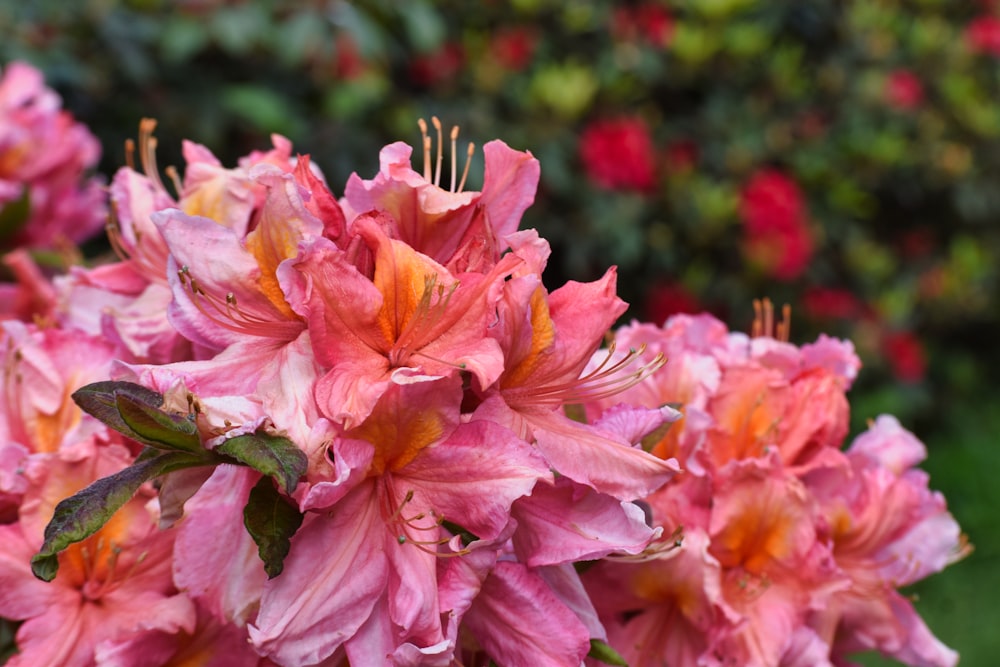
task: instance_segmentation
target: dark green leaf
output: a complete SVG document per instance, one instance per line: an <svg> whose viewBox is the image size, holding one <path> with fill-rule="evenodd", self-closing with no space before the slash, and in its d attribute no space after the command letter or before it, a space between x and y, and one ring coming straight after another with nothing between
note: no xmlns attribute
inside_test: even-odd
<svg viewBox="0 0 1000 667"><path fill-rule="evenodd" d="M263 477L250 492L249 498L244 510L244 522L248 532L258 546L258 552L269 578L274 578L282 572L284 558L288 555L290 548L290 540L302 523L303 516L292 502L279 493L269 478Z"/></svg>
<svg viewBox="0 0 1000 667"><path fill-rule="evenodd" d="M609 665L617 667L627 667L627 663L621 655L607 644L601 640L591 638L590 643L591 647L588 656Z"/></svg>
<svg viewBox="0 0 1000 667"><path fill-rule="evenodd" d="M45 530L43 546L31 561L32 570L37 578L50 582L58 572L58 554L71 544L85 539L101 529L114 513L129 500L143 483L152 478L176 470L206 464L205 459L180 452L167 452L151 458L142 458L132 465L108 477L100 479L71 497L63 500L56 506L53 516Z"/></svg>
<svg viewBox="0 0 1000 667"><path fill-rule="evenodd" d="M116 395L126 395L147 406L158 409L163 403L163 396L159 393L134 383L115 381L104 381L90 384L82 387L72 394L73 399L81 409L117 431L132 437L132 430L121 417L117 406Z"/></svg>
<svg viewBox="0 0 1000 667"><path fill-rule="evenodd" d="M129 436L143 443L160 449L177 450L192 452L204 452L195 423L184 415L172 414L146 404L126 394L116 392L116 405L123 422L135 435Z"/></svg>
<svg viewBox="0 0 1000 667"><path fill-rule="evenodd" d="M29 188L25 186L20 197L0 207L0 239L12 237L24 226L30 216L31 206Z"/></svg>
<svg viewBox="0 0 1000 667"><path fill-rule="evenodd" d="M308 463L306 455L288 438L260 432L234 437L219 445L214 451L231 457L244 464L274 479L289 495L293 492L300 477L305 473Z"/></svg>

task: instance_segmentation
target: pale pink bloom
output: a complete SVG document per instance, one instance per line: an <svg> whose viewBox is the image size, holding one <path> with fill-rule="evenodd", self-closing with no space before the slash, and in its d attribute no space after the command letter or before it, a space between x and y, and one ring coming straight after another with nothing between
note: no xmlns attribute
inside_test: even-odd
<svg viewBox="0 0 1000 667"><path fill-rule="evenodd" d="M282 575L265 583L258 616L249 627L252 640L261 652L282 664L314 664L345 652L354 664L382 663L382 655L441 655L445 664L454 648L452 634L441 618L462 611L441 607L438 586L438 561L443 558L463 558L467 550L443 525L446 520L488 543L505 538L512 502L529 493L537 480L552 480L544 463L528 445L500 427L486 422L459 423L458 407L462 394L460 378L453 376L438 380L393 386L383 393L366 420L330 446L330 456L346 453L362 476L331 467L333 475L323 493L303 496L310 503L303 526L294 538Z"/></svg>
<svg viewBox="0 0 1000 667"><path fill-rule="evenodd" d="M71 399L72 392L88 383L106 379L112 363L113 347L102 339L77 332L57 329L41 329L12 320L0 323L0 352L2 363L0 379L0 441L20 444L32 453L58 453L60 457L77 460L91 455L96 447L108 442L108 429L96 419L84 413Z"/></svg>
<svg viewBox="0 0 1000 667"><path fill-rule="evenodd" d="M969 553L956 521L948 513L942 496L929 490L927 474L913 467L924 458L925 448L892 417L882 416L846 450L849 467L818 470L807 478L828 522L836 562L850 580L850 587L836 594L824 610L815 612L812 625L832 646L835 656L875 649L907 664L940 667L947 667L957 663L957 654L936 639L916 613L908 599L895 591L942 569Z"/></svg>
<svg viewBox="0 0 1000 667"><path fill-rule="evenodd" d="M349 226L359 216L372 211L388 214L395 224L389 234L454 272L488 271L508 245L503 239L517 231L522 214L533 202L540 174L539 162L528 152L515 151L498 139L484 145L485 165L484 183L481 192L466 190L455 185L458 179L456 173L449 190L441 186L440 174L432 177L429 153L425 154L424 174L414 171L410 166L411 147L401 141L385 147L380 151L380 170L373 180L364 181L355 173L348 179L342 204Z"/></svg>
<svg viewBox="0 0 1000 667"><path fill-rule="evenodd" d="M26 218L11 241L12 245L53 248L60 240L78 242L96 234L105 222L106 208L101 182L85 177L85 172L95 166L100 156L100 145L86 127L75 121L69 113L61 109L61 100L55 92L45 86L42 73L24 62L12 62L5 67L0 78L0 211L9 206L17 207L26 198Z"/></svg>
<svg viewBox="0 0 1000 667"><path fill-rule="evenodd" d="M155 505L150 505L151 491L143 490L119 509L102 529L82 542L71 545L59 556L60 570L52 582L39 581L30 570L29 562L42 543L42 532L58 502L99 478L119 471L132 460L122 448L112 447L96 451L92 457L71 463L46 454L36 454L24 473L30 484L20 511L19 522L0 526L0 616L23 622L16 635L19 652L6 663L13 667L85 667L94 664L96 650L104 642L134 642L138 647L144 640L155 640L158 633L192 632L194 625L194 608L190 600L179 594L172 584L170 566L174 533L157 529Z"/></svg>

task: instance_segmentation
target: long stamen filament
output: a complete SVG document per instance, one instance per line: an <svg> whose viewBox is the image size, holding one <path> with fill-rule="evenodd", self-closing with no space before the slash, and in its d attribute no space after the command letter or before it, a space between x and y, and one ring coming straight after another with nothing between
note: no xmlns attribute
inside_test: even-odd
<svg viewBox="0 0 1000 667"><path fill-rule="evenodd" d="M178 269L178 278L190 294L191 301L199 312L216 324L235 333L274 338L294 338L301 329L301 323L297 321L285 321L270 319L247 312L239 307L235 293L228 292L223 300L206 291L191 274L187 265Z"/></svg>
<svg viewBox="0 0 1000 667"><path fill-rule="evenodd" d="M440 187L440 181L443 153L443 147L442 126L440 121L436 116L432 116L431 120L437 133L437 150L435 174L433 184Z"/></svg>
<svg viewBox="0 0 1000 667"><path fill-rule="evenodd" d="M419 118L418 123L421 133L421 141L423 152L423 175L424 179L429 181L431 176L430 158L431 146L431 140L428 134L428 130L427 125L423 118Z"/></svg>

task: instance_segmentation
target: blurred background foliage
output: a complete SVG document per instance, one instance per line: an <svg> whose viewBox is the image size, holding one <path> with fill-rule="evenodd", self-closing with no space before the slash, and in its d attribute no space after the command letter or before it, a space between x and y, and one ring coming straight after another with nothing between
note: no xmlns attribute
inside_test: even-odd
<svg viewBox="0 0 1000 667"><path fill-rule="evenodd" d="M106 151L100 168L109 177L124 161L123 145L146 115L159 120L160 165L179 164L182 137L205 144L227 165L280 132L324 170L335 193L353 170L368 179L378 171L377 149L393 140L420 141L415 119L436 115L478 145L495 137L534 153L543 164L540 191L524 222L550 240L554 251L546 277L551 289L568 279L592 280L617 263L620 294L633 305L628 316L660 321L672 312L710 310L739 330L749 327L753 297L793 305L793 339L801 344L822 331L853 339L866 365L852 395L855 427L881 412L893 412L931 446L932 486L943 490L978 550L966 563L916 589L928 599L917 606L944 640L964 653L963 665L991 665L1000 651L998 635L974 629L1000 626L1000 608L984 594L999 584L995 522L998 418L989 410L1000 398L994 378L1000 367L1000 223L1000 8L990 0L681 0L622 2L583 0L297 2L218 0L36 0L0 3L0 63L22 59L42 69L69 109L99 137ZM481 152L473 159L471 184L481 184Z"/></svg>

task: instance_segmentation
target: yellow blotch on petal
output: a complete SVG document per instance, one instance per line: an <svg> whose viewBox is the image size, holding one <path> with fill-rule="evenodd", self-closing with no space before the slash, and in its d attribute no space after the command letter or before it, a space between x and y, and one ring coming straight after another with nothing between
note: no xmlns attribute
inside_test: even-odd
<svg viewBox="0 0 1000 667"><path fill-rule="evenodd" d="M543 353L551 348L555 339L555 327L551 317L545 290L540 286L534 290L529 303L530 309L531 343L530 348L524 356L504 376L502 380L502 388L518 387L525 385L541 362Z"/></svg>
<svg viewBox="0 0 1000 667"><path fill-rule="evenodd" d="M379 476L388 471L397 471L411 462L423 448L441 439L444 434L444 423L439 413L416 406L403 405L397 397L384 397L377 408L366 421L350 433L351 437L364 440L374 445L375 453L369 472L369 476Z"/></svg>
<svg viewBox="0 0 1000 667"><path fill-rule="evenodd" d="M246 236L246 248L256 259L261 271L258 281L258 285L261 291L277 310L290 320L299 318L286 302L276 275L277 267L282 261L296 255L299 241L303 238L296 221L277 221L265 214L262 218L257 228Z"/></svg>

